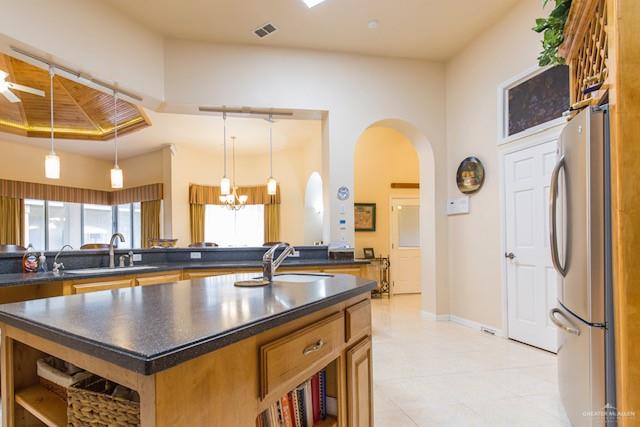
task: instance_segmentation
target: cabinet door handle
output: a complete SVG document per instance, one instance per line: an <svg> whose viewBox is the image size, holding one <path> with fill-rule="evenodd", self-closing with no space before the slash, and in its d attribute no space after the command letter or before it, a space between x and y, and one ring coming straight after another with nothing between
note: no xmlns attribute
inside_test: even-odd
<svg viewBox="0 0 640 427"><path fill-rule="evenodd" d="M325 346L325 342L321 339L315 343L307 347L303 350L303 355L306 356L313 353L318 351Z"/></svg>

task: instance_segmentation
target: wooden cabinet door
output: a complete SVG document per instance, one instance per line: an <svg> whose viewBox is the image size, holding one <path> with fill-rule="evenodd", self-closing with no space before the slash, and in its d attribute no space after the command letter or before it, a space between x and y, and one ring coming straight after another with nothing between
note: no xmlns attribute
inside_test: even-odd
<svg viewBox="0 0 640 427"><path fill-rule="evenodd" d="M160 284L173 283L181 280L181 273L168 273L166 274L157 276L153 276L137 277L136 280L136 285L140 286L144 286Z"/></svg>
<svg viewBox="0 0 640 427"><path fill-rule="evenodd" d="M122 288L131 287L133 284L131 279L123 279L121 280L103 281L99 282L83 283L75 283L72 285L73 293L79 294L80 293L86 293L99 291L106 290L110 290Z"/></svg>
<svg viewBox="0 0 640 427"><path fill-rule="evenodd" d="M357 276L362 276L363 274L362 269L359 267L344 267L340 268L324 268L322 271L327 274L349 274Z"/></svg>
<svg viewBox="0 0 640 427"><path fill-rule="evenodd" d="M351 427L373 427L373 388L371 347L371 337L367 337L347 351L347 409L348 425Z"/></svg>

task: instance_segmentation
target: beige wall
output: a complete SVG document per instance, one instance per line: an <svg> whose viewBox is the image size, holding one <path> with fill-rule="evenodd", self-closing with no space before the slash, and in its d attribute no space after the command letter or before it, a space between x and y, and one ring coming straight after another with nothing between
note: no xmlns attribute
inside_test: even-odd
<svg viewBox="0 0 640 427"><path fill-rule="evenodd" d="M449 241L449 266L448 273L451 314L497 328L503 328L503 303L501 271L503 256L501 249L500 203L499 184L500 179L497 122L497 88L502 82L535 66L540 44L538 35L530 30L536 17L542 16L541 2L537 0L523 0L496 24L491 27L458 55L447 66L447 112L448 190L450 198L461 195L456 186L455 175L459 162L469 155L474 155L480 158L484 164L486 172L485 186L476 194L471 196L470 205L471 214L449 217L448 237Z"/></svg>
<svg viewBox="0 0 640 427"><path fill-rule="evenodd" d="M97 0L17 0L2 2L2 12L0 16L0 50L11 53L9 46L22 47L104 81L116 82L116 86L160 100L164 97L164 76L163 72L164 52L163 37L152 32L120 14L105 2ZM147 106L156 106L156 102L145 98Z"/></svg>
<svg viewBox="0 0 640 427"><path fill-rule="evenodd" d="M59 180L51 180L44 177L44 158L50 152L49 148L27 143L0 141L0 178L23 181L110 191L110 170L113 165L113 161L57 150L61 165L61 174ZM124 174L125 188L133 187L147 184L163 182L162 151L158 151L122 160L119 162Z"/></svg>
<svg viewBox="0 0 640 427"><path fill-rule="evenodd" d="M402 134L394 129L382 127L371 127L365 131L359 139L355 151L355 164L354 168L355 180L354 203L376 203L377 219L376 232L355 232L355 244L357 256L363 256L362 247L373 247L377 256L388 256L390 249L390 197L419 197L419 190L392 190L389 185L393 182L418 183L420 178L419 167L419 160L415 149L409 140Z"/></svg>
<svg viewBox="0 0 640 427"><path fill-rule="evenodd" d="M0 141L0 178L5 179L87 188L99 190L110 190L110 171L112 163L108 161L70 153L58 151L61 164L61 172L59 180L46 179L44 175L44 158L50 151L48 147L38 146L24 143Z"/></svg>
<svg viewBox="0 0 640 427"><path fill-rule="evenodd" d="M354 190L354 161L355 145L364 130L375 124L383 122L407 136L415 146L420 162L421 182L428 183L419 190L423 202L421 240L424 245L422 267L424 309L433 313L448 313L447 266L447 221L444 208L446 201L445 90L444 65L430 61L397 59L312 51L203 43L180 40L166 40L165 51L165 94L169 111L179 105L247 105L264 108L274 107L328 111L323 129L323 171L325 202L325 241L354 243L353 220L353 198L343 202L337 201L336 192L342 185ZM256 64L260 64L260 73L253 72ZM340 220L347 221L343 230Z"/></svg>
<svg viewBox="0 0 640 427"><path fill-rule="evenodd" d="M281 239L295 245L304 243L304 195L308 178L314 170L320 172L320 133L318 139L303 146L274 152L273 162L274 166L274 176L280 184L281 196ZM187 246L190 242L190 227L188 194L189 184L218 185L223 173L223 162L221 154L204 151L188 145L179 145L172 160L171 181L172 237L179 239L178 246ZM236 154L236 184L240 186L265 185L269 174L269 155L248 155ZM229 156L228 174L231 178L231 165Z"/></svg>

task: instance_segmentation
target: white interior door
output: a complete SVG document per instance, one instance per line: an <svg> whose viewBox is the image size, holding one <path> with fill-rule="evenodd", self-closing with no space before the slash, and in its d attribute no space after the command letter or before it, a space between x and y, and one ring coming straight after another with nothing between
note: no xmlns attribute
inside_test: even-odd
<svg viewBox="0 0 640 427"><path fill-rule="evenodd" d="M552 265L549 247L549 216L548 211L550 177L556 161L557 141L552 141L505 155L504 159L506 239L506 250L505 257L507 277L508 334L510 338L551 351L557 352L557 330L547 317L550 309L556 306L558 277Z"/></svg>
<svg viewBox="0 0 640 427"><path fill-rule="evenodd" d="M393 198L391 202L391 248L390 252L392 291L395 294L421 293L420 261L421 257L420 242L420 211L419 199L399 199Z"/></svg>

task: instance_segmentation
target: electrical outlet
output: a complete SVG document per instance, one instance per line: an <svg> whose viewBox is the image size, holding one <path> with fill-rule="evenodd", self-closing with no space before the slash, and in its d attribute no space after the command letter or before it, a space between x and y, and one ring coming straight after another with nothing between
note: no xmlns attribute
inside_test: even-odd
<svg viewBox="0 0 640 427"><path fill-rule="evenodd" d="M132 259L134 262L138 262L142 261L142 254L135 254L134 252Z"/></svg>
<svg viewBox="0 0 640 427"><path fill-rule="evenodd" d="M202 256L201 252L190 252L190 259L201 259Z"/></svg>

